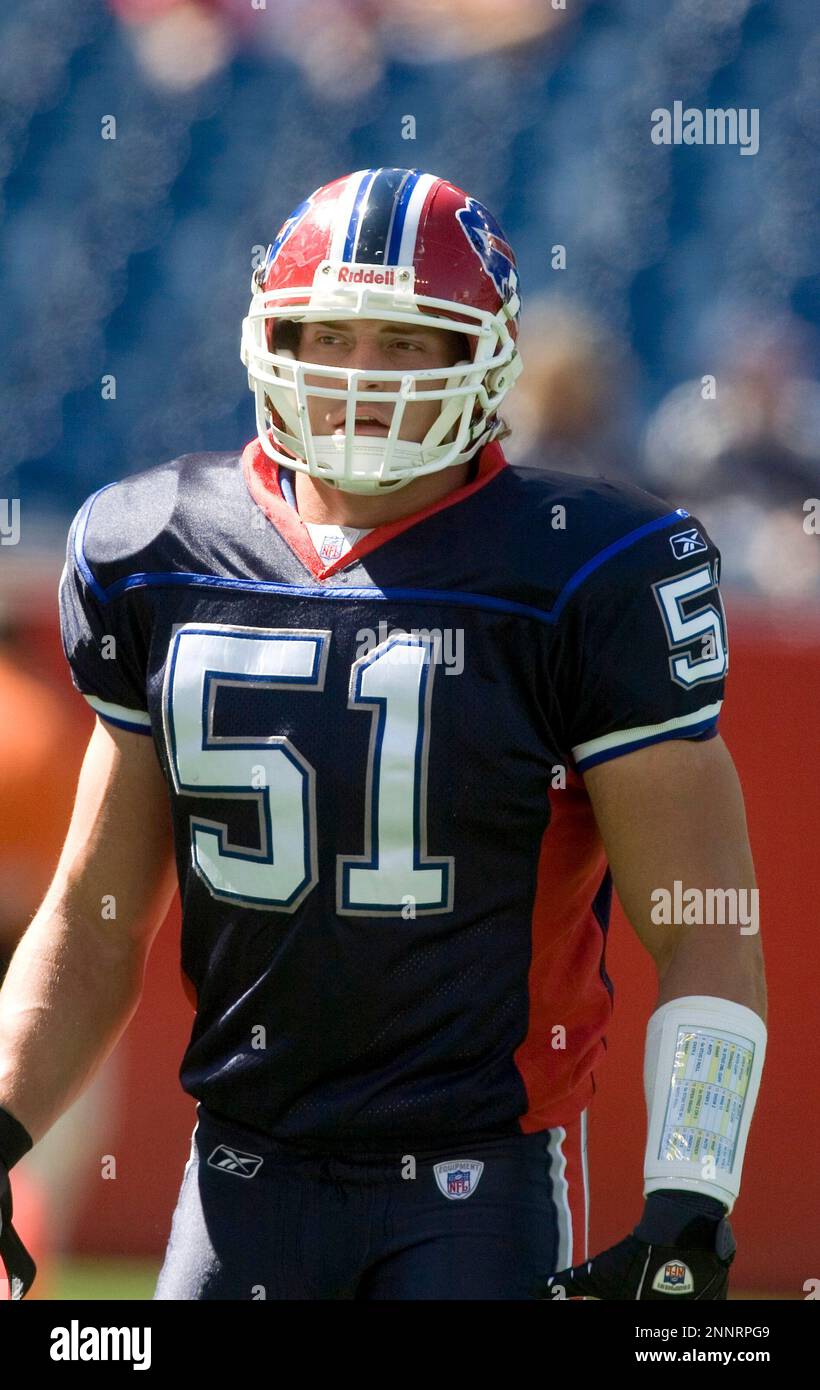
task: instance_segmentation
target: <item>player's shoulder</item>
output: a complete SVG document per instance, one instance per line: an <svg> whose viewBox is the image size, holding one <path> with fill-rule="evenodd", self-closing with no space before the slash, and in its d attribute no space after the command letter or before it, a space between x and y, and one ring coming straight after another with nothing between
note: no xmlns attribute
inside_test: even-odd
<svg viewBox="0 0 820 1390"><path fill-rule="evenodd" d="M618 570L656 566L714 548L700 523L689 511L624 480L576 474L510 464L505 472L508 504L518 529L526 528L529 561L549 575L550 585L557 594L570 584L575 588L604 566L617 563Z"/></svg>
<svg viewBox="0 0 820 1390"><path fill-rule="evenodd" d="M542 522L559 523L550 529L559 529L563 517L586 535L592 547L613 542L646 525L668 518L670 524L689 515L685 509L673 507L669 502L629 482L600 475L586 475L509 464L506 471L511 488L523 509Z"/></svg>
<svg viewBox="0 0 820 1390"><path fill-rule="evenodd" d="M72 521L68 544L77 564L104 586L134 571L178 566L173 561L185 547L187 537L201 533L210 518L222 517L241 497L241 453L202 452L185 454L109 483L87 497Z"/></svg>

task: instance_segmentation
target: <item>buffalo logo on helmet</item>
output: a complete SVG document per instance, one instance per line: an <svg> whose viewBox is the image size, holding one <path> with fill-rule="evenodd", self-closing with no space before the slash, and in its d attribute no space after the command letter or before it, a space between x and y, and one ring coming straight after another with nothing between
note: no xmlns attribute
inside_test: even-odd
<svg viewBox="0 0 820 1390"><path fill-rule="evenodd" d="M499 224L485 206L468 195L465 206L456 212L456 217L471 247L479 258L485 271L490 278L503 301L507 302L518 289L518 279L514 254Z"/></svg>
<svg viewBox="0 0 820 1390"><path fill-rule="evenodd" d="M268 248L264 264L256 272L256 282L259 287L263 286L273 263L284 245L313 206L315 195L312 194L294 209L282 225L275 239Z"/></svg>

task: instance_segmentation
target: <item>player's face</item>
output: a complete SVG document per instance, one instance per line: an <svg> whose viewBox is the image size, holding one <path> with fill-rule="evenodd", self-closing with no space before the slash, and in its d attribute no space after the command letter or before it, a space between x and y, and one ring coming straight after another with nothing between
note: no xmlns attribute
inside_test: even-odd
<svg viewBox="0 0 820 1390"><path fill-rule="evenodd" d="M463 357L463 344L455 333L445 329L421 328L378 320L362 320L303 324L298 357L302 360L348 369L407 371L451 366ZM420 401L407 400L401 424L400 438L420 443L439 415L442 405L442 400ZM308 396L309 423L314 434L344 433L345 401ZM394 405L388 400L383 406L377 400L361 402L357 412L356 434L386 435L390 427ZM305 373L305 384L345 388L346 378L329 378ZM363 377L361 388L395 392L399 382L368 384ZM440 389L447 386L446 378L428 381L423 389Z"/></svg>

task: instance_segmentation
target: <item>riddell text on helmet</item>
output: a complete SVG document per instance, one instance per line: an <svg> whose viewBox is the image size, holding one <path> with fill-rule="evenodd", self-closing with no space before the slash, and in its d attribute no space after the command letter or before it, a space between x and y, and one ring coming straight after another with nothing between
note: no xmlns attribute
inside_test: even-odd
<svg viewBox="0 0 820 1390"><path fill-rule="evenodd" d="M366 283L383 284L387 286L394 286L396 282L394 268L383 271L370 268L360 268L354 269L350 266L342 265L337 268L337 278L339 283Z"/></svg>

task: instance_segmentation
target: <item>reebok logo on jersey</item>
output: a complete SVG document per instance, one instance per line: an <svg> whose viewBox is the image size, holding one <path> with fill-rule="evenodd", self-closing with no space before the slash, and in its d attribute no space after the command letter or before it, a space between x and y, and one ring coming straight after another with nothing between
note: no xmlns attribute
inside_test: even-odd
<svg viewBox="0 0 820 1390"><path fill-rule="evenodd" d="M694 1290L694 1282L691 1272L686 1264L678 1261L672 1261L665 1264L658 1269L652 1284L653 1291L675 1295L682 1294L691 1294Z"/></svg>
<svg viewBox="0 0 820 1390"><path fill-rule="evenodd" d="M461 1159L440 1162L434 1165L434 1172L439 1189L448 1199L455 1200L465 1199L471 1195L478 1186L484 1165L482 1161Z"/></svg>
<svg viewBox="0 0 820 1390"><path fill-rule="evenodd" d="M222 1171L231 1173L244 1178L252 1178L261 1166L263 1162L262 1157L240 1151L220 1144L212 1153L208 1159L208 1166L212 1166Z"/></svg>
<svg viewBox="0 0 820 1390"><path fill-rule="evenodd" d="M670 536L670 542L675 558L684 559L696 553L707 550L708 546L696 528Z"/></svg>

